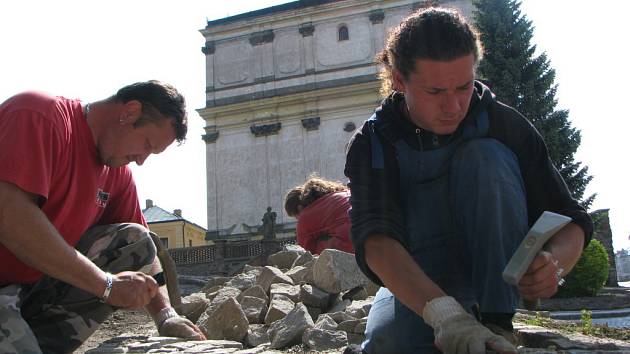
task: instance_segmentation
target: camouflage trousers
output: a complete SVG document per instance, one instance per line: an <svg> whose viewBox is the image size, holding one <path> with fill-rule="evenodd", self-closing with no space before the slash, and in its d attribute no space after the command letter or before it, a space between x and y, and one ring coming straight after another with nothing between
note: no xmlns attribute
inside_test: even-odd
<svg viewBox="0 0 630 354"><path fill-rule="evenodd" d="M51 277L43 276L36 284L13 284L0 288L0 354L9 353L69 353L78 348L98 327L116 309L99 301L95 296ZM113 273L124 271L148 271L155 258L156 251L147 229L137 224L112 224L92 228L83 235L76 248L101 269Z"/></svg>

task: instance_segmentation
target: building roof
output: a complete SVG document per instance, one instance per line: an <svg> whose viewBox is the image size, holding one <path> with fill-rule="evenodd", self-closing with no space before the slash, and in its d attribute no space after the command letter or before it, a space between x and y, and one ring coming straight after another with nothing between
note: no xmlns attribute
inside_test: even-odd
<svg viewBox="0 0 630 354"><path fill-rule="evenodd" d="M299 1L294 1L253 11L206 22L207 24L206 28L216 25L221 25L242 20L254 18L266 15L305 8L340 1L342 0L297 0Z"/></svg>
<svg viewBox="0 0 630 354"><path fill-rule="evenodd" d="M179 209L172 213L165 210L153 204L153 201L149 199L147 202L147 206L142 212L148 224L165 223L167 222L180 221L193 225L206 232L208 231L203 227L182 217Z"/></svg>
<svg viewBox="0 0 630 354"><path fill-rule="evenodd" d="M173 213L171 213L157 206L153 206L142 210L147 223L152 223L170 221L175 221L179 220L186 221L184 218Z"/></svg>

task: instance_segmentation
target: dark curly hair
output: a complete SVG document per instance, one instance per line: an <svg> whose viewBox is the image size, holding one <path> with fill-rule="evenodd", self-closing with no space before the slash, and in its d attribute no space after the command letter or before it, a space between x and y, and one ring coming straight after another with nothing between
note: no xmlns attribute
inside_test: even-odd
<svg viewBox="0 0 630 354"><path fill-rule="evenodd" d="M287 194L285 198L285 210L289 216L295 217L299 214L300 208L305 208L321 197L327 194L347 190L347 186L339 182L327 180L313 175L302 185L292 188Z"/></svg>
<svg viewBox="0 0 630 354"><path fill-rule="evenodd" d="M425 9L421 9L406 18L396 27L391 30L384 49L376 57L376 62L383 65L380 75L381 81L381 95L388 96L392 90L392 70L396 68L406 80L414 69L416 60L425 59L439 61L450 61L473 53L476 63L481 59L482 49L477 32L468 24L463 16L457 10L451 9L430 7Z"/></svg>

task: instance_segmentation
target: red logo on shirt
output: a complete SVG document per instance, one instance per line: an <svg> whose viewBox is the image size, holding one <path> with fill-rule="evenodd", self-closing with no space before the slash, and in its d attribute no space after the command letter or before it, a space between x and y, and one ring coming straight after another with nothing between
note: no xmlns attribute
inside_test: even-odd
<svg viewBox="0 0 630 354"><path fill-rule="evenodd" d="M109 197L110 193L106 192L99 188L96 194L96 204L100 207L105 208L107 204Z"/></svg>

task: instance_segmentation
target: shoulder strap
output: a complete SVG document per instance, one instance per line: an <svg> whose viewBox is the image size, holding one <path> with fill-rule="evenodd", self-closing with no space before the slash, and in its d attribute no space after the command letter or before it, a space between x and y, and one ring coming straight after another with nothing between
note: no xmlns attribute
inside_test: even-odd
<svg viewBox="0 0 630 354"><path fill-rule="evenodd" d="M368 120L369 131L370 137L371 153L372 159L372 169L384 169L384 157L383 148L379 138L376 131L376 127L379 120L375 113Z"/></svg>

